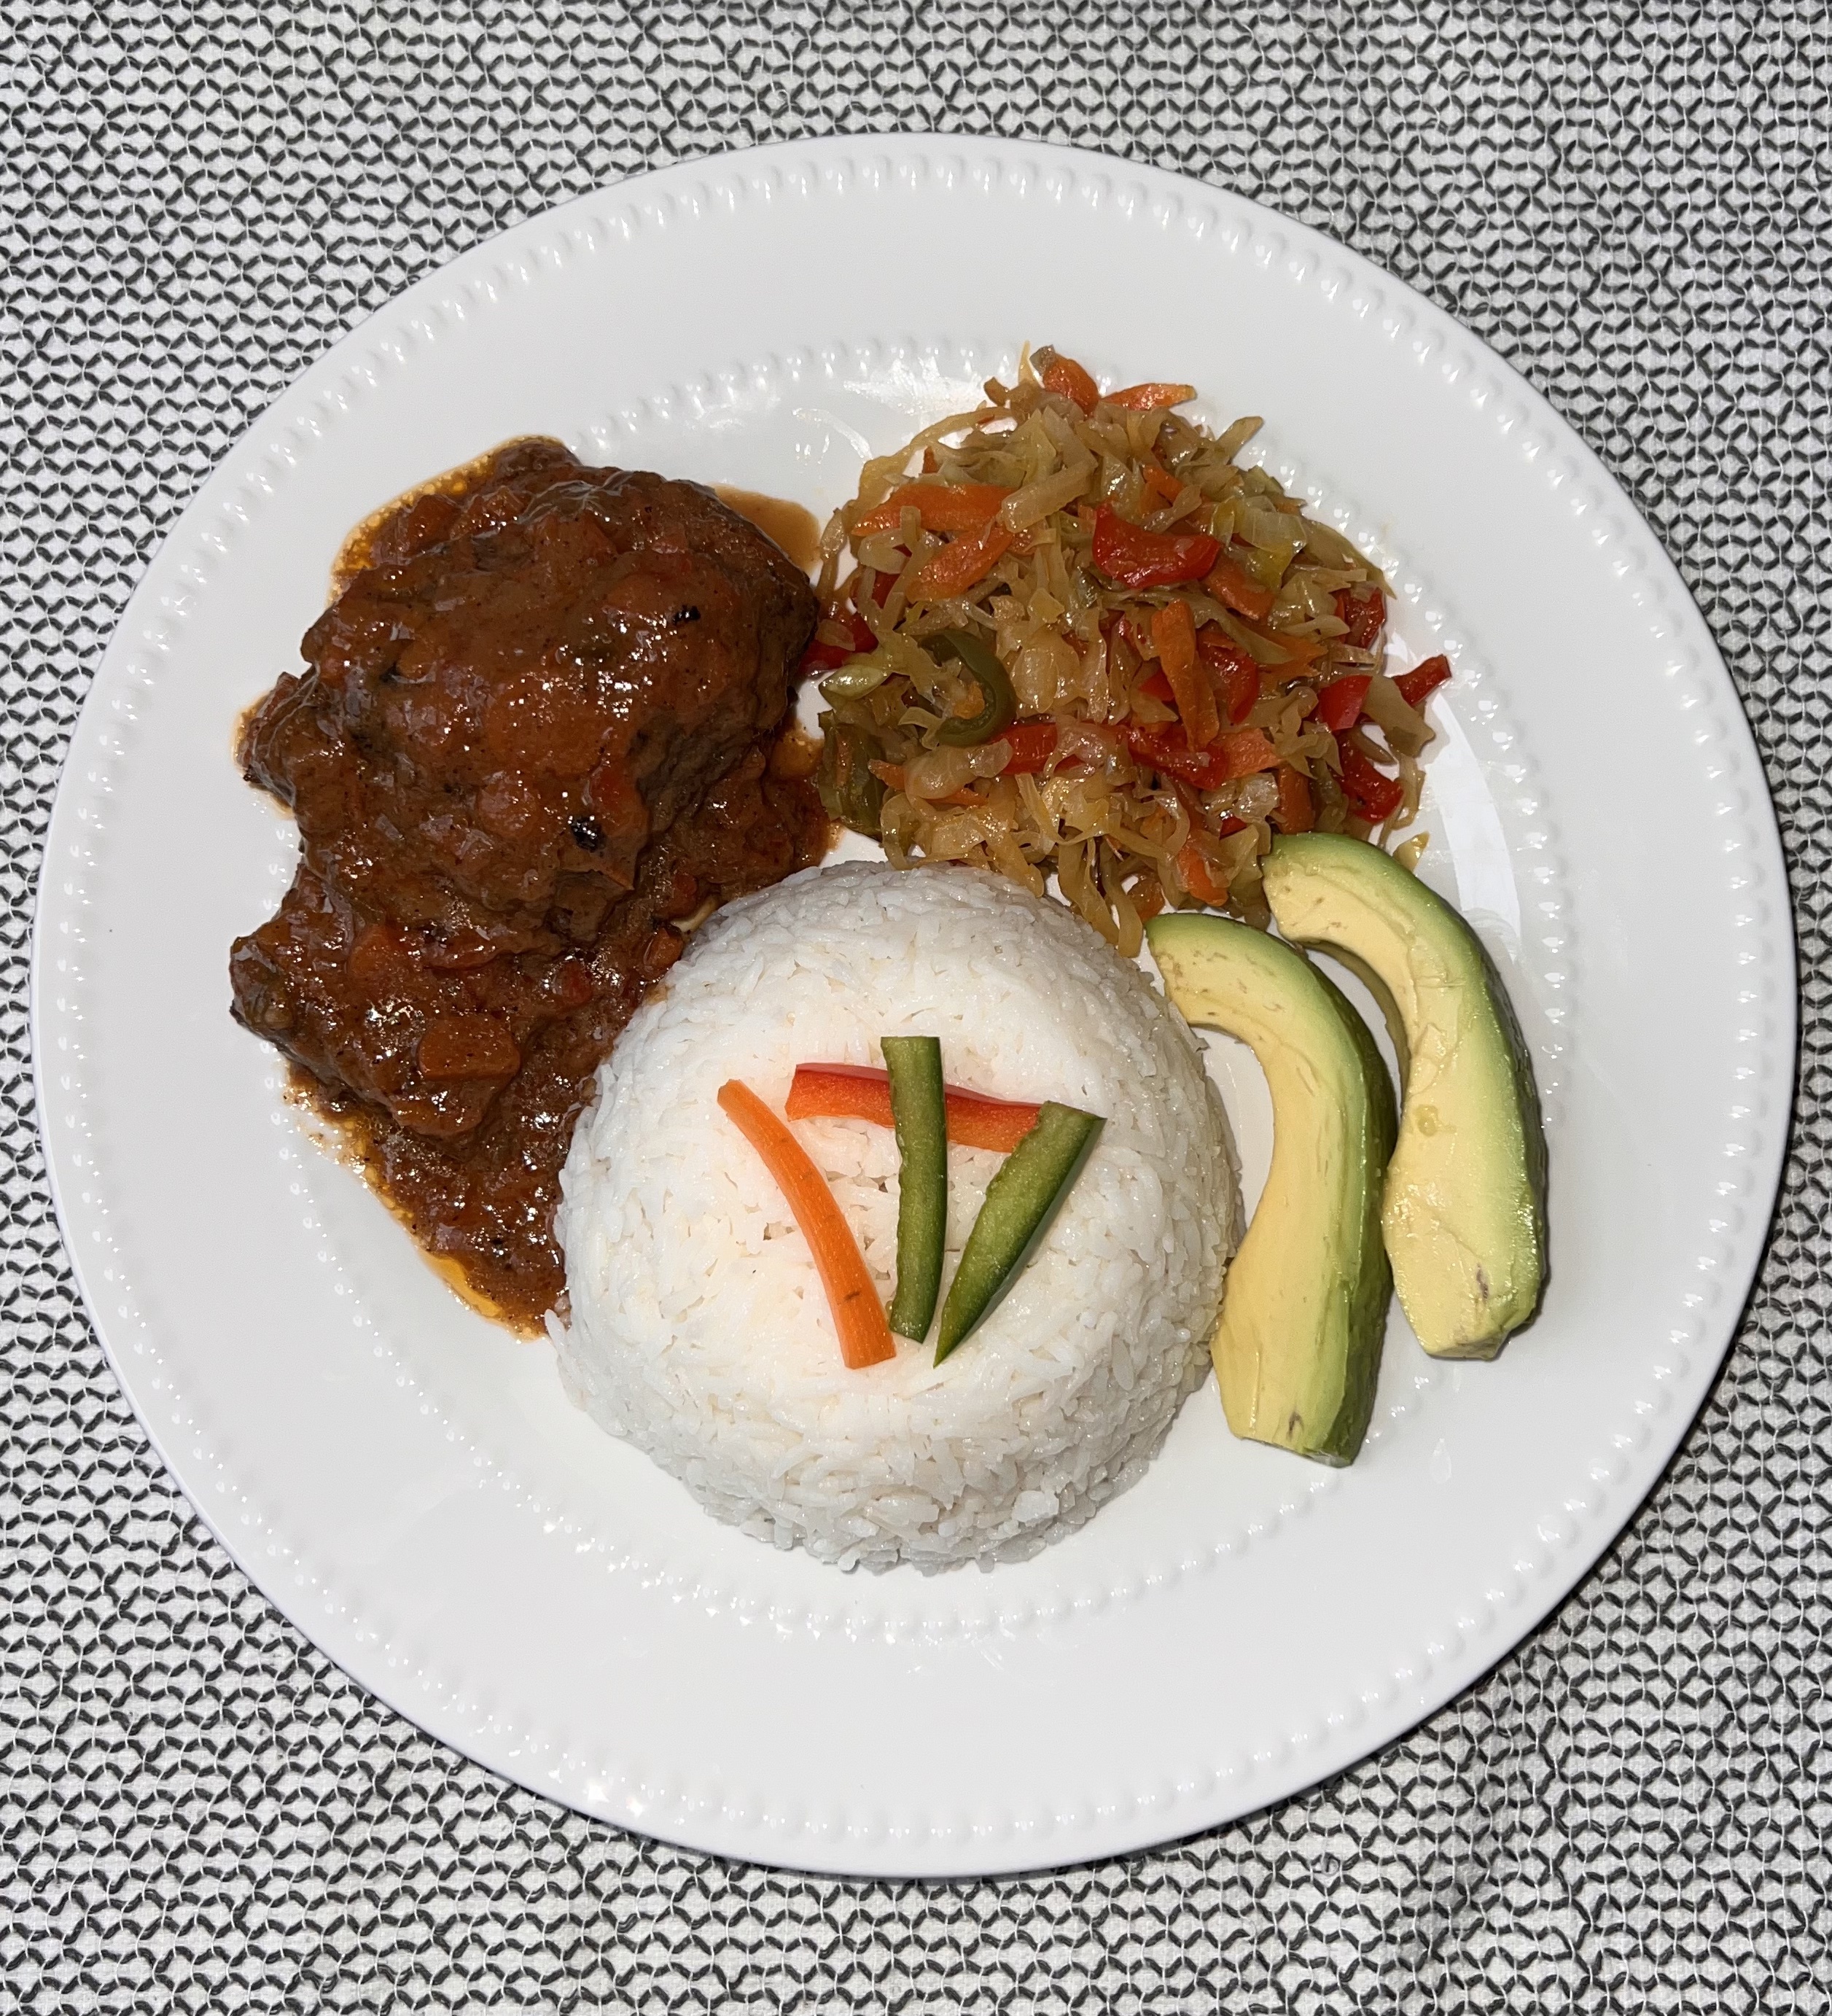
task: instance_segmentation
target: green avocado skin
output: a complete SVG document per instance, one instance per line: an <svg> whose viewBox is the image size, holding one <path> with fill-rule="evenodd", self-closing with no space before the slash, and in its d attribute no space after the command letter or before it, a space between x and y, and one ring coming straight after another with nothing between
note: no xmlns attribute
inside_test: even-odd
<svg viewBox="0 0 1832 2016"><path fill-rule="evenodd" d="M1103 1118L1049 1101L1041 1107L1038 1121L1001 1165L988 1186L944 1305L934 1359L938 1366L988 1316L1014 1283L1046 1233L1099 1139Z"/></svg>
<svg viewBox="0 0 1832 2016"><path fill-rule="evenodd" d="M1528 1051L1506 988L1481 941L1456 909L1377 847L1344 835L1280 837L1265 862L1265 892L1282 933L1341 959L1366 978L1387 1015L1402 1063L1405 1090L1384 1197L1383 1223L1399 1298L1423 1348L1435 1356L1488 1359L1538 1311L1546 1280L1546 1150Z"/></svg>
<svg viewBox="0 0 1832 2016"><path fill-rule="evenodd" d="M1265 1071L1273 1096L1275 1143L1265 1192L1227 1275L1225 1297L1211 1345L1224 1409L1233 1432L1328 1464L1347 1465L1359 1452L1373 1412L1392 1280L1380 1226L1382 1180L1396 1131L1392 1085L1370 1033L1345 996L1299 951L1247 926L1208 914L1173 913L1152 920L1147 934L1172 1001L1190 1021L1218 1028L1250 1044Z"/></svg>

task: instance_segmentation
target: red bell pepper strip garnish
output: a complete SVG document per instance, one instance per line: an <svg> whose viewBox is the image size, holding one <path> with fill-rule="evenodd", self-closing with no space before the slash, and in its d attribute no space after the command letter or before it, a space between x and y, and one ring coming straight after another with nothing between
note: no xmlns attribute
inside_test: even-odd
<svg viewBox="0 0 1832 2016"><path fill-rule="evenodd" d="M1240 567L1223 556L1205 578L1204 586L1218 603L1255 622L1262 621L1269 612L1276 598L1272 591L1258 584Z"/></svg>
<svg viewBox="0 0 1832 2016"><path fill-rule="evenodd" d="M854 543L877 534L898 531L903 509L915 509L925 530L956 534L980 530L995 517L1010 491L1001 486L980 484L952 484L911 481L899 487L884 502L854 522L849 535Z"/></svg>
<svg viewBox="0 0 1832 2016"><path fill-rule="evenodd" d="M717 1101L759 1155L778 1184L810 1248L826 1293L846 1366L859 1370L894 1357L895 1351L884 1313L855 1239L829 1186L800 1143L753 1090L736 1078L721 1086Z"/></svg>
<svg viewBox="0 0 1832 2016"><path fill-rule="evenodd" d="M1189 604L1179 598L1155 610L1151 623L1151 639L1158 652L1161 669L1174 696L1176 710L1192 748L1207 748L1220 733L1221 723L1214 686L1198 659L1196 629Z"/></svg>
<svg viewBox="0 0 1832 2016"><path fill-rule="evenodd" d="M1420 709L1429 696L1452 677L1452 669L1447 657L1441 654L1426 660L1412 671L1394 681L1406 703L1416 711Z"/></svg>
<svg viewBox="0 0 1832 2016"><path fill-rule="evenodd" d="M1208 534L1156 534L1120 517L1109 506L1101 505L1096 513L1092 537L1092 557L1096 567L1123 585L1136 589L1172 585L1200 579L1211 570L1220 553L1220 542Z"/></svg>
<svg viewBox="0 0 1832 2016"><path fill-rule="evenodd" d="M1098 386L1092 376L1076 361L1058 355L1042 373L1041 382L1046 391L1068 398L1085 415L1092 412L1100 398Z"/></svg>
<svg viewBox="0 0 1832 2016"><path fill-rule="evenodd" d="M1163 410L1192 400L1197 395L1193 385L1161 382L1146 382L1114 391L1105 395L1107 403L1128 410L1145 412Z"/></svg>
<svg viewBox="0 0 1832 2016"><path fill-rule="evenodd" d="M855 1118L889 1128L894 1123L887 1071L882 1067L815 1062L797 1066L785 1111L790 1120L822 1118ZM1038 1103L1004 1100L947 1084L944 1088L948 1139L960 1144L1009 1153L1036 1122Z"/></svg>
<svg viewBox="0 0 1832 2016"><path fill-rule="evenodd" d="M912 577L909 586L912 597L943 599L956 596L986 577L1013 543L1013 534L995 524L988 524L976 535L956 537L927 561Z"/></svg>
<svg viewBox="0 0 1832 2016"><path fill-rule="evenodd" d="M1404 798L1403 787L1397 779L1387 776L1351 744L1341 747L1342 783L1359 815L1372 823L1380 823L1398 810Z"/></svg>
<svg viewBox="0 0 1832 2016"><path fill-rule="evenodd" d="M1333 733L1340 734L1354 726L1362 712L1366 696L1371 684L1371 675L1353 675L1341 677L1323 686L1319 691L1314 717Z"/></svg>

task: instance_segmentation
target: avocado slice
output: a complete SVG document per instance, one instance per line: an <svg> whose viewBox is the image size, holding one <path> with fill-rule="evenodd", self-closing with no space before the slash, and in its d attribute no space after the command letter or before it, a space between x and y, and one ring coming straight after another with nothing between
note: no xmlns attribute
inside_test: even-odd
<svg viewBox="0 0 1832 2016"><path fill-rule="evenodd" d="M1537 1311L1546 1280L1546 1146L1528 1053L1503 985L1472 929L1452 906L1377 846L1344 835L1282 836L1263 863L1265 895L1287 938L1325 949L1366 977L1387 1014L1402 1061L1404 1093L1398 1139L1385 1183L1382 1224L1399 1299L1423 1346L1437 1357L1489 1359Z"/></svg>
<svg viewBox="0 0 1832 2016"><path fill-rule="evenodd" d="M1395 1134L1391 1082L1367 1028L1341 992L1299 952L1257 930L1215 916L1177 912L1154 918L1146 931L1170 999L1190 1022L1218 1028L1248 1043L1266 1074L1274 1109L1274 1147L1266 1186L1230 1269L1211 1350L1226 1415L1233 1432L1330 1463L1348 1464L1358 1452L1372 1411L1392 1277L1380 1233L1380 1183Z"/></svg>

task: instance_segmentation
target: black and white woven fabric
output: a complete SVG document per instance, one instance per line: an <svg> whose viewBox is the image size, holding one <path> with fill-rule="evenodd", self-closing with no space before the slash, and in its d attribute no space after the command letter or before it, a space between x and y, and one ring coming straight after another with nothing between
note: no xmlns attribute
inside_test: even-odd
<svg viewBox="0 0 1832 2016"><path fill-rule="evenodd" d="M1832 13L1806 0L1631 5L1618 0L1275 0L1218 4L587 4L587 1L13 5L0 45L4 813L0 830L5 1184L0 1234L0 2012L321 2011L1054 2012L1822 2011L1832 2006L1828 1333L1832 1078L1828 1049L1828 342L1832 321ZM23 986L34 875L62 748L110 628L157 541L229 443L315 353L405 285L499 227L622 175L727 147L828 131L978 131L1074 142L1225 183L1337 236L1429 294L1515 363L1585 434L1668 544L1721 642L1756 725L1789 846L1807 980L1802 1088L1787 1190L1767 1265L1725 1375L1675 1464L1621 1544L1550 1623L1467 1696L1382 1756L1283 1808L1168 1850L1062 1874L948 1886L810 1880L726 1865L616 1834L472 1768L365 1697L270 1610L198 1526L128 1413L72 1291L34 1136Z"/></svg>

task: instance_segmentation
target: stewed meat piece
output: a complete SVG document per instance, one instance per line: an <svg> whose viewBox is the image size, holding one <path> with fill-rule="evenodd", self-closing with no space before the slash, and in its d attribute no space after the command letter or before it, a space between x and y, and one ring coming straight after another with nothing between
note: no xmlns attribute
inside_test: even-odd
<svg viewBox="0 0 1832 2016"><path fill-rule="evenodd" d="M648 473L585 467L556 442L519 442L395 509L368 533L364 566L304 639L304 672L282 678L245 729L245 773L293 808L302 842L299 870L276 916L232 949L234 1013L305 1069L320 1104L347 1123L376 1182L430 1251L455 1263L478 1298L523 1322L551 1305L563 1283L550 1229L560 1162L598 1063L651 982L679 952L679 920L818 859L827 833L815 793L781 741L793 674L819 614L806 578L769 540L706 491Z"/></svg>

